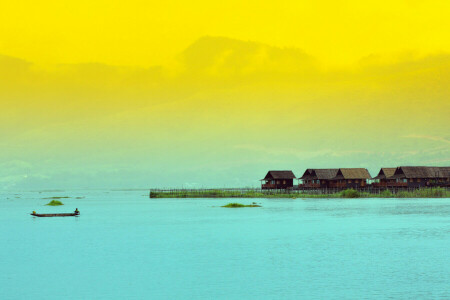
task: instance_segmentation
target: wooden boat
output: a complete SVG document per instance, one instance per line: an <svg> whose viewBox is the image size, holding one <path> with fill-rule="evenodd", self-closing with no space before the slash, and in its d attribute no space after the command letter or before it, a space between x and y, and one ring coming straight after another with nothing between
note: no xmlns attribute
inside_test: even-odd
<svg viewBox="0 0 450 300"><path fill-rule="evenodd" d="M81 213L77 212L73 212L75 213L66 213L48 214L43 214L31 213L30 215L38 217L64 217L73 216L77 216Z"/></svg>

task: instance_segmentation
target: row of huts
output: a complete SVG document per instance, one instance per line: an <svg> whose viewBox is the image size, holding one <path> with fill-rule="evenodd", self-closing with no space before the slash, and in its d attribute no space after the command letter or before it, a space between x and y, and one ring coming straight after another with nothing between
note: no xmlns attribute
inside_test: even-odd
<svg viewBox="0 0 450 300"><path fill-rule="evenodd" d="M291 170L277 171L269 171L262 181L262 189L339 189L354 188L358 189L363 188L402 188L441 187L450 187L450 167L405 166L393 168L381 168L377 176L372 177L367 169L363 168L316 169L306 169L302 176L297 178ZM298 179L299 183L294 186L294 179Z"/></svg>

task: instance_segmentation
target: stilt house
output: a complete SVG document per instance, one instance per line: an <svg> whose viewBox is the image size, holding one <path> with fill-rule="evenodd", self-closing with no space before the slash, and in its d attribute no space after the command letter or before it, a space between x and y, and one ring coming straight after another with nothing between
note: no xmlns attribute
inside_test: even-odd
<svg viewBox="0 0 450 300"><path fill-rule="evenodd" d="M292 189L293 187L293 180L296 178L294 174L291 170L278 171L274 171L272 170L267 173L264 179L260 180L262 181L261 189Z"/></svg>
<svg viewBox="0 0 450 300"><path fill-rule="evenodd" d="M450 167L437 167L415 166L402 166L396 168L394 175L392 177L396 182L396 186L412 188L428 187L437 186L446 187L450 186Z"/></svg>
<svg viewBox="0 0 450 300"><path fill-rule="evenodd" d="M307 169L304 173L302 177L298 178L301 180L301 184L299 184L299 188L307 189L322 188L330 188L330 180L336 176L339 169Z"/></svg>
<svg viewBox="0 0 450 300"><path fill-rule="evenodd" d="M396 180L391 177L395 174L396 168L381 168L377 176L373 178L375 181L372 185L377 188L382 188L391 187L395 186L396 182Z"/></svg>
<svg viewBox="0 0 450 300"><path fill-rule="evenodd" d="M367 169L363 168L340 168L338 171L336 176L330 180L330 188L364 188L367 184L367 180L372 178Z"/></svg>

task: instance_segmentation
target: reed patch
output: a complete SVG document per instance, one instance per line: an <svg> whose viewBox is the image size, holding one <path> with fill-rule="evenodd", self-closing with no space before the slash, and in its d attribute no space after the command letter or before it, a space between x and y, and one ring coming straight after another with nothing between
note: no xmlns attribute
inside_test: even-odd
<svg viewBox="0 0 450 300"><path fill-rule="evenodd" d="M49 206L57 206L64 205L61 201L57 200L53 200L51 201L45 205Z"/></svg>

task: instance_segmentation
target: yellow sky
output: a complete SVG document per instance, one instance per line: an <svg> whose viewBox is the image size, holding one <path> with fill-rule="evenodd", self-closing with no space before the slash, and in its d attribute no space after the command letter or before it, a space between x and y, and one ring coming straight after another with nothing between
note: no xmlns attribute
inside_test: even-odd
<svg viewBox="0 0 450 300"><path fill-rule="evenodd" d="M255 41L278 47L297 47L318 58L327 65L340 65L354 62L365 56L376 54L412 52L424 55L450 51L450 1L442 0L418 1L414 0L392 1L240 1L142 1L138 0L118 1L111 0L47 1L0 1L0 53L25 59L38 63L67 63L98 62L107 64L145 66L165 64L200 37L208 35Z"/></svg>
<svg viewBox="0 0 450 300"><path fill-rule="evenodd" d="M221 3L213 1L0 1L0 184L0 188L82 187L215 186L255 186L268 169L293 169L297 175L306 168L366 167L374 174L381 167L394 167L398 165L447 165L450 160L449 134L450 88L450 1L225 1Z"/></svg>

